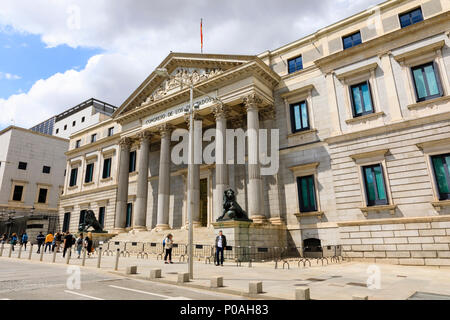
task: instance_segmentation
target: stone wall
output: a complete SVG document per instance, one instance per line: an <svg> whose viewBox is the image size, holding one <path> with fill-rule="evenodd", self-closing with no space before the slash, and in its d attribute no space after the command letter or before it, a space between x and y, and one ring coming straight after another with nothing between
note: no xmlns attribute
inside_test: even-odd
<svg viewBox="0 0 450 320"><path fill-rule="evenodd" d="M446 216L438 216L434 217L409 218L393 219L383 219L360 222L350 222L338 223L343 253L343 256L354 260L358 260L396 264L407 265L450 266L450 217Z"/></svg>

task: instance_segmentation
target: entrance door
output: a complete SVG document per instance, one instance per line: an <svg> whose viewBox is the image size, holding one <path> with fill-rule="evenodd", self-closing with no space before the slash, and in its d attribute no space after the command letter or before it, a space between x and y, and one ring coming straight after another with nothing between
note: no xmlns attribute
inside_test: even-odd
<svg viewBox="0 0 450 320"><path fill-rule="evenodd" d="M200 218L201 226L205 227L207 226L207 222L208 214L207 216L208 202L208 190L207 185L208 179L206 178L200 180Z"/></svg>

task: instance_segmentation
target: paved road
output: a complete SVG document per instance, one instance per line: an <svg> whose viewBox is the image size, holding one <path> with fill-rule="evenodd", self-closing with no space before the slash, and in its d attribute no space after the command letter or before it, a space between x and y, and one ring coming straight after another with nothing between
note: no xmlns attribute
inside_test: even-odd
<svg viewBox="0 0 450 320"><path fill-rule="evenodd" d="M13 300L20 299L31 300L35 299L54 300L187 300L191 299L216 300L226 300L243 299L236 296L216 293L197 289L185 288L136 279L130 279L85 268L81 269L80 278L80 286L78 290L76 280L77 269L73 267L69 270L67 266L60 265L40 264L23 261L1 259L0 275L0 300ZM69 279L69 287L67 284Z"/></svg>

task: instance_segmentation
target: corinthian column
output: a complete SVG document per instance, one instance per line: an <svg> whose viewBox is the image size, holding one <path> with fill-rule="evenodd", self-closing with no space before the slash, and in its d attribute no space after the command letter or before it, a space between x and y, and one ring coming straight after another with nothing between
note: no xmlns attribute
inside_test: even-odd
<svg viewBox="0 0 450 320"><path fill-rule="evenodd" d="M244 102L247 112L247 122L248 144L248 174L249 178L248 191L248 201L249 217L256 223L261 223L266 220L262 204L262 182L260 172L260 168L258 156L258 148L259 120L258 109L262 102L262 99L253 93L244 98Z"/></svg>
<svg viewBox="0 0 450 320"><path fill-rule="evenodd" d="M124 137L119 142L120 150L119 167L118 180L117 195L116 204L115 221L114 228L116 232L124 231L125 226L126 222L126 210L128 199L129 168L129 167L131 140L130 138Z"/></svg>
<svg viewBox="0 0 450 320"><path fill-rule="evenodd" d="M216 174L215 180L216 184L215 188L214 209L213 218L215 222L222 214L223 208L223 196L224 192L228 187L229 183L228 170L228 166L226 163L226 130L227 128L226 123L228 115L227 108L221 104L216 106L212 109L216 120L216 135L215 139L216 143L215 149L216 161L216 168L215 166Z"/></svg>
<svg viewBox="0 0 450 320"><path fill-rule="evenodd" d="M193 202L193 226L196 227L201 226L200 215L200 164L202 160L201 156L202 148L201 146L202 142L202 127L196 127L194 123L194 155L194 164L188 163L188 173L193 175L193 184L192 186L188 180L187 183L187 201L188 205ZM194 113L194 121L201 121L200 115ZM190 125L189 116L186 114L185 119L189 130Z"/></svg>
<svg viewBox="0 0 450 320"><path fill-rule="evenodd" d="M157 221L156 229L160 230L164 230L169 229L169 215L170 193L170 140L171 126L166 124L159 127L161 139L160 162L159 170L158 193L158 198Z"/></svg>
<svg viewBox="0 0 450 320"><path fill-rule="evenodd" d="M149 152L149 147L150 143L151 135L148 131L143 131L138 134L138 138L140 142L140 146L139 161L137 183L136 201L133 228L140 230L146 230L146 222L148 187L148 174Z"/></svg>

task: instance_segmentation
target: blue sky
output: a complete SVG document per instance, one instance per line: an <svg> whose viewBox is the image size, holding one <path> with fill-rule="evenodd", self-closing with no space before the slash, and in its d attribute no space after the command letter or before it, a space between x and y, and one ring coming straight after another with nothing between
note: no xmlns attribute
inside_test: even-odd
<svg viewBox="0 0 450 320"><path fill-rule="evenodd" d="M66 45L60 45L56 47L48 47L41 41L40 36L10 31L0 33L0 72L20 77L19 79L15 78L7 79L4 76L0 78L0 97L5 99L14 94L28 91L34 83L40 79L45 79L56 73L72 69L78 70L84 68L89 58L103 51L100 49L79 47L73 48Z"/></svg>

